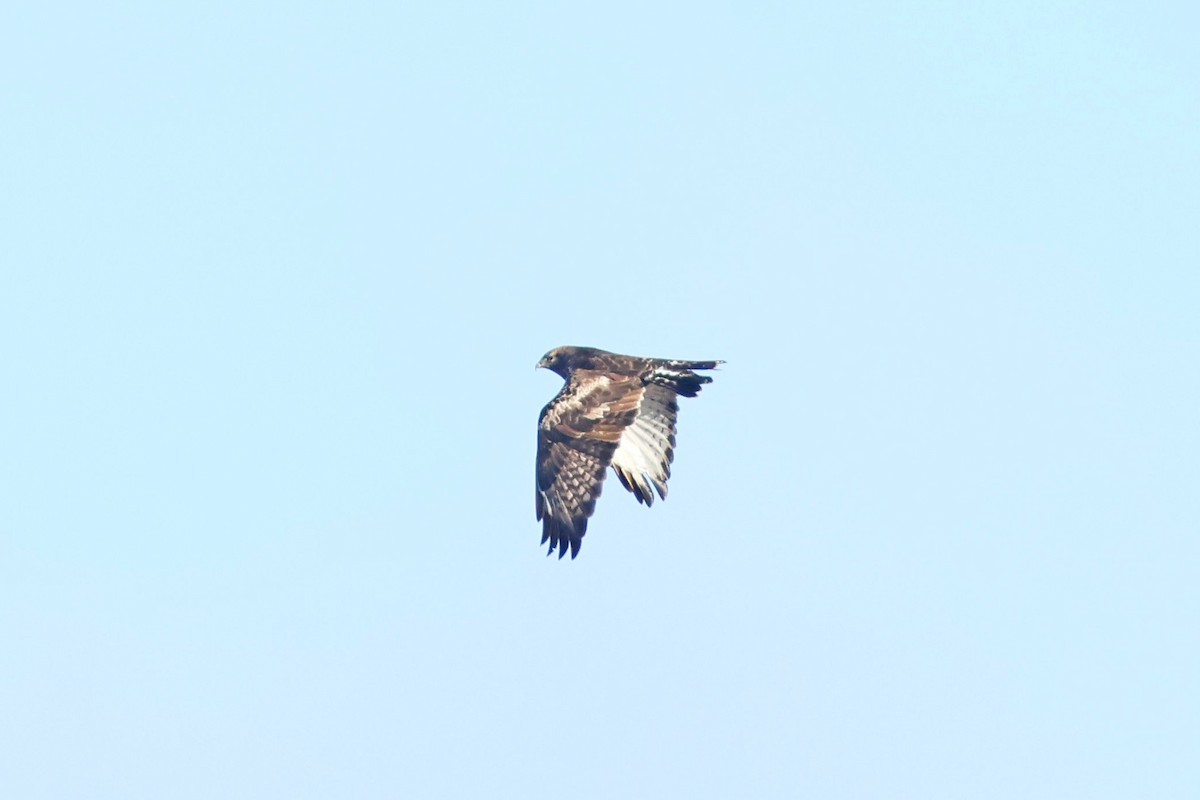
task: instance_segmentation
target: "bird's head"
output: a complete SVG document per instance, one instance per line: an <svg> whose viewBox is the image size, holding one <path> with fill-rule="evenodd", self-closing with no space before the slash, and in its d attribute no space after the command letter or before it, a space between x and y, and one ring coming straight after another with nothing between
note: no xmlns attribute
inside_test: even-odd
<svg viewBox="0 0 1200 800"><path fill-rule="evenodd" d="M569 358L572 348L563 346L555 348L546 353L538 362L534 368L544 368L548 369L564 378L567 377L569 369Z"/></svg>

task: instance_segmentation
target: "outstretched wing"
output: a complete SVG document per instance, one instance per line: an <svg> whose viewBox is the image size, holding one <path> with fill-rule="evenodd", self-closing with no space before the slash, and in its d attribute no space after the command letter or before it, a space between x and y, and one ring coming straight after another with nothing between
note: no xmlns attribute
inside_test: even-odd
<svg viewBox="0 0 1200 800"><path fill-rule="evenodd" d="M590 517L601 492L605 473L619 447L622 433L634 420L646 389L640 377L577 369L559 394L543 409L539 422L536 506L537 518L543 522L542 544L549 541L551 554L557 547L561 559L569 548L573 559L577 554Z"/></svg>
<svg viewBox="0 0 1200 800"><path fill-rule="evenodd" d="M623 486L636 496L639 502L652 505L656 489L660 498L665 499L671 463L673 459L678 408L676 391L658 383L649 383L642 393L632 421L622 432L619 444L612 458L612 466Z"/></svg>

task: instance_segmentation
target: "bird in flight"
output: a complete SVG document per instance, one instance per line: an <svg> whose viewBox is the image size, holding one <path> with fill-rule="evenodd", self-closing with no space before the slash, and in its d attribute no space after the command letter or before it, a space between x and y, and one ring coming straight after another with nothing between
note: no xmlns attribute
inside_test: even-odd
<svg viewBox="0 0 1200 800"><path fill-rule="evenodd" d="M536 515L543 525L542 543L549 541L549 556L557 546L560 560L568 550L575 559L610 465L623 486L645 505L652 506L655 491L664 500L674 453L678 396L694 397L712 378L693 371L715 369L722 361L691 361L648 358L618 354L589 347L561 346L548 351L535 366L551 370L566 380L561 390L540 412L536 465Z"/></svg>

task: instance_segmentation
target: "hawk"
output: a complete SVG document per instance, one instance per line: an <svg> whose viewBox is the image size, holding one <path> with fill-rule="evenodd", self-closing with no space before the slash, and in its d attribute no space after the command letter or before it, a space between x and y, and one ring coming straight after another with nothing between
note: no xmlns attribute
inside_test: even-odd
<svg viewBox="0 0 1200 800"><path fill-rule="evenodd" d="M588 347L561 346L549 351L535 366L551 370L566 380L561 390L540 412L536 465L536 516L543 524L542 544L549 542L548 556L558 547L560 560L568 550L575 559L610 465L623 486L645 505L652 505L655 492L665 500L674 447L679 396L693 397L713 378L692 371L715 369L722 361L682 361L623 355Z"/></svg>

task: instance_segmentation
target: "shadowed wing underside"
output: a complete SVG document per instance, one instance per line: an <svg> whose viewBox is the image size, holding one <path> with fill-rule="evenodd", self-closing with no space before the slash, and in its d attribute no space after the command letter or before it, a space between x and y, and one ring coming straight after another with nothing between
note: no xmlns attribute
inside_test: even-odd
<svg viewBox="0 0 1200 800"><path fill-rule="evenodd" d="M606 471L619 447L622 432L633 422L644 388L636 377L580 369L556 397L543 409L539 423L536 510L538 519L543 521L543 545L549 540L551 553L557 547L560 559L570 549L573 557L577 554L590 517L600 494Z"/></svg>

